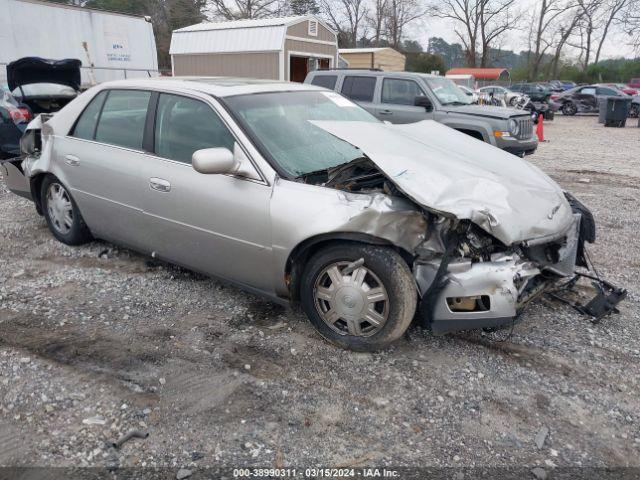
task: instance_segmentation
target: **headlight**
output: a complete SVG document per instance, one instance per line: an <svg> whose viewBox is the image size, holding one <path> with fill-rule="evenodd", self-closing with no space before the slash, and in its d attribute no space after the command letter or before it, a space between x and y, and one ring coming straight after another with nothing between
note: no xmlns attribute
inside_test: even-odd
<svg viewBox="0 0 640 480"><path fill-rule="evenodd" d="M508 129L510 133L514 136L518 135L520 131L520 126L518 121L514 119L510 119L508 122Z"/></svg>

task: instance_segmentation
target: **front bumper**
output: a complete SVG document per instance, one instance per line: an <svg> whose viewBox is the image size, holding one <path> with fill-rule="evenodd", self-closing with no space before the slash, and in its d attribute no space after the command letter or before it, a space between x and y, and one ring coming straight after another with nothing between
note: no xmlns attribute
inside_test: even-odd
<svg viewBox="0 0 640 480"><path fill-rule="evenodd" d="M528 155L534 153L538 146L538 140L534 133L529 139L524 140L520 140L514 137L503 137L497 140L497 147L515 155L520 156Z"/></svg>
<svg viewBox="0 0 640 480"><path fill-rule="evenodd" d="M574 215L574 221L566 232L563 246L559 251L558 261L553 264L530 260L515 254L493 254L490 261L472 263L469 259L459 259L448 263L446 271L441 280L437 278L440 262L436 260L418 264L414 267L414 272L422 300L422 314L426 316L424 319L434 333L439 334L455 331L504 326L514 322L524 305L530 300L551 286L559 279L573 274L578 246L580 215ZM439 284L443 286L434 293L433 286Z"/></svg>

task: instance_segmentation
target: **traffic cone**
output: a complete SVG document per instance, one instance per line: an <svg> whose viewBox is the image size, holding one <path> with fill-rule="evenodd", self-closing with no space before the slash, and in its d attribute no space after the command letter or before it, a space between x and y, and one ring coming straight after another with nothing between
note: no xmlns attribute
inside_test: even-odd
<svg viewBox="0 0 640 480"><path fill-rule="evenodd" d="M544 131L543 123L544 115L541 113L539 113L537 118L538 122L537 123L536 134L538 138L539 142L544 142L544 136L543 129Z"/></svg>

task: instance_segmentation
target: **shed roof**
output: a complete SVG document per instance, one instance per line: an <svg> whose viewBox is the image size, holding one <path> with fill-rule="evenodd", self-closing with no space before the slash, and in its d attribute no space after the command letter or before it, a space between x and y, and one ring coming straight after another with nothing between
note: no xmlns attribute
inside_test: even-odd
<svg viewBox="0 0 640 480"><path fill-rule="evenodd" d="M400 55L404 56L402 53L390 47L376 47L374 48L345 48L339 49L339 53L343 54L360 53L374 53L386 50L392 51Z"/></svg>
<svg viewBox="0 0 640 480"><path fill-rule="evenodd" d="M464 74L473 75L477 79L496 80L505 74L508 78L509 74L508 69L500 68L454 68L447 71L446 75Z"/></svg>
<svg viewBox="0 0 640 480"><path fill-rule="evenodd" d="M333 32L323 21L312 15L261 19L250 19L220 22L206 22L186 27L173 31L169 54L224 53L278 51L283 48L287 27L308 20L315 20Z"/></svg>

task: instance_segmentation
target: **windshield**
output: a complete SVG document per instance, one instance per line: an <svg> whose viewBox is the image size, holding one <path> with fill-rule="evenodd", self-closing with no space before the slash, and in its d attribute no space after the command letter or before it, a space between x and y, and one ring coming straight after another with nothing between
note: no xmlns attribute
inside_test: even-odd
<svg viewBox="0 0 640 480"><path fill-rule="evenodd" d="M298 92L280 92L233 96L224 99L238 119L269 155L288 175L295 177L331 168L354 160L363 156L362 152L350 144L337 138L310 122L317 120L378 122L373 116L349 100L334 92L312 91L300 91Z"/></svg>
<svg viewBox="0 0 640 480"><path fill-rule="evenodd" d="M442 105L468 105L472 103L472 100L451 80L441 77L425 77L425 80Z"/></svg>

